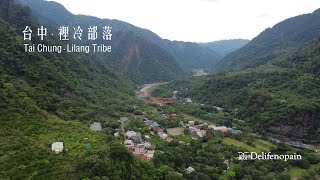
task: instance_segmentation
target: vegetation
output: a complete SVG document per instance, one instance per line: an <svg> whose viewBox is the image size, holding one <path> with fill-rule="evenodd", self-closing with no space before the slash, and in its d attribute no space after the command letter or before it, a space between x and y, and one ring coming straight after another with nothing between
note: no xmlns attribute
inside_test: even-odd
<svg viewBox="0 0 320 180"><path fill-rule="evenodd" d="M112 137L114 129L120 127L116 120L123 114L135 112L135 105L140 103L133 98L134 87L131 83L114 72L109 64L97 56L90 54L86 55L67 53L58 54L44 53L25 53L23 43L44 43L48 45L64 45L53 37L48 36L46 40L40 41L35 35L31 42L24 41L21 35L26 25L35 28L39 27L37 21L31 14L30 10L22 7L11 0L0 1L0 119L1 123L0 132L1 147L0 152L0 179L99 179L103 178L118 179L160 179L166 177L170 179L178 179L172 169L167 167L156 168L150 163L137 159L117 140ZM51 151L51 143L61 140L64 144L64 152L57 154ZM89 124L94 121L101 122L104 130L100 133L93 132L89 128Z"/></svg>
<svg viewBox="0 0 320 180"><path fill-rule="evenodd" d="M180 79L162 86L154 90L153 94L158 96L171 96L174 90L178 90L178 98L176 104L167 106L147 105L143 101L134 98L134 84L117 73L113 63L105 60L109 58L96 54L64 53L60 54L48 53L25 53L23 43L43 43L50 45L65 45L54 37L48 36L43 42L36 37L29 41L24 41L21 34L26 25L36 29L40 24L28 8L21 7L12 0L2 0L0 4L0 171L0 179L158 179L251 179L287 179L295 177L310 179L319 177L320 171L319 165L320 159L313 151L295 149L286 145L273 143L263 140L263 136L272 131L317 142L319 138L319 74L317 62L319 55L319 40L314 42L309 46L287 58L280 58L274 63L278 66L266 66L256 69L223 73L206 77L195 77L188 79ZM136 83L167 79L178 76L174 68L167 70L169 74L155 79L153 74L169 68L165 64L175 67L176 62L169 62L172 57L156 45L134 34L117 32L121 42L127 40L126 44L135 52L126 71ZM144 161L135 157L122 143L122 137L115 137L114 133L123 130L118 120L124 116L128 116L130 120L123 128L140 132L149 140L156 152L151 161ZM271 151L276 154L300 154L304 158L300 161L239 161L237 157L240 151ZM196 125L204 123L201 128L206 130L206 136L202 137L190 133L185 124L192 119ZM157 134L157 130L166 132L177 127L183 130L183 134L171 137L173 141L162 140ZM244 133L219 132L209 128L205 123L209 123L242 129ZM64 143L64 151L58 154L51 151L51 143L60 141ZM161 128L148 129L143 122L144 117L160 124ZM97 133L89 129L89 124L97 121L102 124L103 130ZM158 68L135 71L138 65L145 68L150 65ZM139 64L139 54L147 59L147 64ZM74 15L61 16L65 22ZM196 170L190 173L185 170L190 166ZM189 103L183 98L191 98L195 103ZM122 52L113 56L121 57ZM160 59L166 64L159 63ZM148 78L145 74L153 75Z"/></svg>
<svg viewBox="0 0 320 180"><path fill-rule="evenodd" d="M270 63L277 60L279 58L285 57L293 52L298 49L305 46L313 40L320 37L320 33L319 28L320 24L319 17L319 10L312 13L301 15L287 19L277 24L273 27L265 30L243 47L232 53L231 53L221 60L215 68L216 70L221 71L235 69L242 69L256 67Z"/></svg>
<svg viewBox="0 0 320 180"><path fill-rule="evenodd" d="M242 47L251 41L247 40L248 39L232 39L230 40L221 40L212 42L204 43L199 43L199 45L210 48L211 49L217 52L222 58L229 54L229 53L233 52L238 49Z"/></svg>
<svg viewBox="0 0 320 180"><path fill-rule="evenodd" d="M190 97L195 101L202 103L208 106L215 106L222 107L227 112L225 117L231 116L237 119L243 120L256 131L262 133L273 132L293 137L307 139L313 141L319 140L319 102L320 89L318 76L301 70L288 68L282 68L271 66L266 66L255 69L251 69L240 71L236 71L212 75L208 77L203 77L177 80L162 86L153 92L155 96L167 96L167 94L174 91L178 91L180 96L185 98ZM194 108L190 108L188 112L193 112Z"/></svg>
<svg viewBox="0 0 320 180"><path fill-rule="evenodd" d="M237 140L233 139L226 137L228 138L224 138L222 142L223 144L230 145L238 147L245 149L249 152L255 152L260 153L261 151L262 150L248 145L244 143Z"/></svg>

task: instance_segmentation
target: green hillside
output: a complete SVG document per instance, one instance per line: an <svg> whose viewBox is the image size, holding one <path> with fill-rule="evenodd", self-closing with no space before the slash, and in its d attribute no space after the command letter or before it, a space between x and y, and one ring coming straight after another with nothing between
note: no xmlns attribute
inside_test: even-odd
<svg viewBox="0 0 320 180"><path fill-rule="evenodd" d="M171 178L176 176L171 168L161 169L155 169L151 163L137 159L116 139L112 135L112 127L118 127L118 117L123 113L132 111L133 95L133 85L112 71L107 63L95 55L82 55L75 53L24 53L22 32L26 25L36 28L39 24L36 19L32 16L29 10L18 5L12 0L0 1L0 120L0 179L91 179L95 178L126 179L158 179L164 175ZM51 143L61 140L64 144L64 152L57 154L51 151ZM57 45L62 43L49 35L46 40L42 41L35 37L30 43L37 43L41 42L50 45ZM101 122L104 129L100 134L89 129L89 124L94 121Z"/></svg>
<svg viewBox="0 0 320 180"><path fill-rule="evenodd" d="M235 51L250 42L249 40L245 39L232 39L228 40L222 40L211 42L204 43L200 43L198 44L204 47L207 47L213 50L218 53L221 57L224 57L230 53Z"/></svg>
<svg viewBox="0 0 320 180"><path fill-rule="evenodd" d="M216 74L203 77L196 77L189 79L180 79L164 85L154 92L154 96L169 95L174 91L178 91L180 96L185 98L189 97L199 102L209 105L218 106L223 108L237 119L245 120L254 130L262 133L271 132L284 135L295 138L308 140L312 142L319 142L320 136L319 130L320 126L319 117L320 119L320 81L318 73L319 51L319 39L290 56L278 62L280 67L268 65L257 68Z"/></svg>
<svg viewBox="0 0 320 180"><path fill-rule="evenodd" d="M271 28L265 30L243 47L232 53L228 55L219 62L215 69L219 71L234 69L240 69L256 67L266 64L270 62L271 63L279 58L285 57L293 52L298 49L305 46L313 40L320 36L320 15L319 10L312 13L308 14L301 15L287 19L277 24Z"/></svg>

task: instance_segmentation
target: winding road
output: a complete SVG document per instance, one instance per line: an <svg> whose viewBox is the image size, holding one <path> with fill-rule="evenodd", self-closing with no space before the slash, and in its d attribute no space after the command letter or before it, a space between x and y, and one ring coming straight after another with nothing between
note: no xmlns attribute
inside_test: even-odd
<svg viewBox="0 0 320 180"><path fill-rule="evenodd" d="M159 82L161 83L157 83L147 84L143 85L142 87L138 92L137 90L137 95L139 98L143 98L144 99L150 97L151 97L151 93L153 89L160 85L168 83L166 82Z"/></svg>

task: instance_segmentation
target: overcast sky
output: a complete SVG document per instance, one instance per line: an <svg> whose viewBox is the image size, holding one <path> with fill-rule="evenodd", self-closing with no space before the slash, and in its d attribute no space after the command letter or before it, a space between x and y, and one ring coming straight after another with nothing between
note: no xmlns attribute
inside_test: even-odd
<svg viewBox="0 0 320 180"><path fill-rule="evenodd" d="M164 39L200 42L207 42L225 39L235 39L239 38L248 39L252 39L265 29L272 26L281 21L291 17L312 12L320 7L320 0L53 0L64 5L70 11L74 14L92 15L101 18L116 19L124 21L140 27L148 29L154 32Z"/></svg>

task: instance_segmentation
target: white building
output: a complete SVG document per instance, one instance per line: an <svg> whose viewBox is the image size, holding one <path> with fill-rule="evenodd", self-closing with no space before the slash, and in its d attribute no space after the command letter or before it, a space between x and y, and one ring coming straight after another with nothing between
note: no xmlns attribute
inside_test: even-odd
<svg viewBox="0 0 320 180"><path fill-rule="evenodd" d="M191 98L185 98L185 102L189 103L193 103L192 102Z"/></svg>
<svg viewBox="0 0 320 180"><path fill-rule="evenodd" d="M56 142L52 143L52 147L51 145L52 151L53 151L58 154L58 153L62 152L64 147L63 146L63 142Z"/></svg>
<svg viewBox="0 0 320 180"><path fill-rule="evenodd" d="M192 167L190 165L186 170L188 174L189 174L194 171L196 170Z"/></svg>
<svg viewBox="0 0 320 180"><path fill-rule="evenodd" d="M127 139L124 141L124 145L125 145L129 148L130 147L134 147L134 144L132 140Z"/></svg>
<svg viewBox="0 0 320 180"><path fill-rule="evenodd" d="M188 124L192 126L196 125L195 124L195 122L193 121L188 121Z"/></svg>
<svg viewBox="0 0 320 180"><path fill-rule="evenodd" d="M207 127L213 129L216 131L220 130L229 129L225 126L219 126L211 125Z"/></svg>
<svg viewBox="0 0 320 180"><path fill-rule="evenodd" d="M149 160L153 158L155 153L155 151L153 150L148 150L147 153L147 159Z"/></svg>
<svg viewBox="0 0 320 180"><path fill-rule="evenodd" d="M158 132L158 136L159 135L161 139L166 140L164 139L168 138L168 135L166 133L162 132Z"/></svg>
<svg viewBox="0 0 320 180"><path fill-rule="evenodd" d="M95 122L94 123L90 125L90 129L94 130L95 131L101 131L102 129L101 123Z"/></svg>

